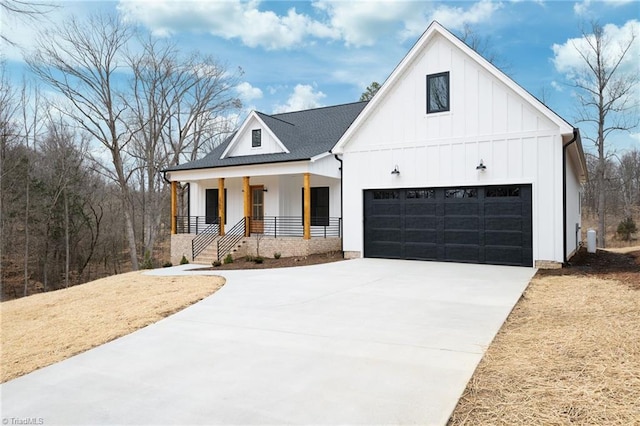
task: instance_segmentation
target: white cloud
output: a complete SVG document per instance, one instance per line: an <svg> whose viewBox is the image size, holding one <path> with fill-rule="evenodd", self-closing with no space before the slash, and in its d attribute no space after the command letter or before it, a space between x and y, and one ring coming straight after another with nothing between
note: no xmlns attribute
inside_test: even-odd
<svg viewBox="0 0 640 426"><path fill-rule="evenodd" d="M334 39L340 37L338 32L320 22L315 21L308 16L297 12L294 8L289 9L286 15L280 16L272 11L259 11L257 1L243 2L238 0L230 1L188 1L158 0L154 1L134 0L120 0L118 8L125 20L141 23L154 34L160 36L167 36L182 31L199 32L207 32L213 35L227 39L239 39L248 47L262 47L268 49L290 48L303 43L307 36Z"/></svg>
<svg viewBox="0 0 640 426"><path fill-rule="evenodd" d="M460 7L440 6L431 14L431 20L435 20L450 30L459 30L463 28L465 24L475 24L488 21L496 11L502 8L502 3L493 2L489 0L481 0L467 9Z"/></svg>
<svg viewBox="0 0 640 426"><path fill-rule="evenodd" d="M422 2L366 1L341 1L321 0L314 3L316 8L325 12L329 15L331 27L339 32L346 45L359 46L366 46L373 45L378 39L396 31L399 24L404 25L405 30L409 27L415 26L414 22L419 21L423 23L421 33L426 27L426 11L428 4Z"/></svg>
<svg viewBox="0 0 640 426"><path fill-rule="evenodd" d="M253 86L249 82L244 82L239 84L236 88L238 92L241 99L245 102L249 102L256 99L260 99L263 97L263 93L261 89Z"/></svg>
<svg viewBox="0 0 640 426"><path fill-rule="evenodd" d="M280 113L308 109L323 106L319 101L327 96L322 91L314 91L314 87L311 85L305 85L299 84L295 86L293 93L289 97L285 105L276 105L274 108L274 113Z"/></svg>
<svg viewBox="0 0 640 426"><path fill-rule="evenodd" d="M558 82L554 81L553 80L550 84L552 88L558 92L563 92L564 89L563 88Z"/></svg>
<svg viewBox="0 0 640 426"><path fill-rule="evenodd" d="M583 1L574 3L573 9L575 14L579 16L583 16L587 15L591 13L590 9L593 3L592 0L585 0ZM598 3L608 6L618 7L626 5L638 0L602 0Z"/></svg>
<svg viewBox="0 0 640 426"><path fill-rule="evenodd" d="M573 78L583 70L585 66L585 62L578 51L588 54L592 52L587 39L582 37L569 39L562 44L554 44L552 47L554 53L553 62L556 70L569 78ZM608 47L605 49L609 60L617 55L622 45L626 45L634 33L636 35L640 34L640 22L636 20L630 20L620 27L613 24L607 24L603 27L605 39L609 41ZM625 61L621 66L620 71L624 72L629 71L637 71L638 57L640 57L640 39L636 37L630 50L625 57ZM593 34L588 36L592 38Z"/></svg>

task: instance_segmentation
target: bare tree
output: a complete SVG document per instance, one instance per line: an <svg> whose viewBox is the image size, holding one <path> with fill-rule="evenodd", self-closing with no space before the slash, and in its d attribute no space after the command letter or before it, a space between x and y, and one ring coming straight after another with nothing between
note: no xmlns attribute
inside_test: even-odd
<svg viewBox="0 0 640 426"><path fill-rule="evenodd" d="M103 145L111 157L111 165L102 168L102 172L118 185L130 257L133 271L138 269L138 262L132 208L132 199L129 183L131 172L127 165L126 148L133 136L125 122L125 117L128 107L119 88L122 77L118 75L119 68L124 65L123 53L125 46L132 36L131 30L112 15L93 15L85 23L73 18L38 36L36 50L26 58L30 69L47 84L62 94L70 104L66 107L60 105L59 110Z"/></svg>
<svg viewBox="0 0 640 426"><path fill-rule="evenodd" d="M487 36L485 37L481 36L475 29L468 24L464 24L463 30L460 35L460 39L472 49L479 54L489 62L503 71L503 72L508 73L510 65L503 60L498 53L494 50L491 38Z"/></svg>
<svg viewBox="0 0 640 426"><path fill-rule="evenodd" d="M607 159L607 139L613 131L628 131L636 127L639 122L637 113L638 101L634 93L638 83L638 72L624 72L621 66L630 52L637 35L631 32L629 38L617 44L613 42L600 24L593 22L589 32L583 29L582 34L585 43L580 45L574 42L574 46L583 61L583 67L577 70L573 80L573 84L578 94L578 122L593 124L595 135L585 131L585 139L593 141L598 155L598 165L595 176L599 190L597 204L598 226L598 245L604 248L606 244L605 209L605 175Z"/></svg>
<svg viewBox="0 0 640 426"><path fill-rule="evenodd" d="M10 146L16 142L19 134L16 121L19 113L19 105L16 99L17 95L15 90L10 84L5 74L5 63L0 61L0 300L2 300L4 293L4 277L3 272L5 257L4 259L6 211L5 212L6 180L5 178L17 164L7 164L7 151Z"/></svg>
<svg viewBox="0 0 640 426"><path fill-rule="evenodd" d="M195 160L202 150L212 147L221 135L227 135L232 129L227 116L242 105L233 90L237 84L237 77L211 57L192 54L185 58L181 57L176 46L150 39L142 42L144 48L142 54L129 56L129 62L133 72L131 106L130 104L132 132L136 135L129 151L136 160L141 173L140 188L142 193L143 225L143 252L152 253L164 211L161 207L168 203L168 194L165 181L161 177L160 171L172 164L178 164L182 159Z"/></svg>
<svg viewBox="0 0 640 426"><path fill-rule="evenodd" d="M26 20L36 20L42 16L58 7L57 5L47 2L28 1L16 0L2 0L0 3L0 9L1 15L7 15L14 16L24 22ZM13 41L3 33L0 33L0 39L12 45L16 45Z"/></svg>

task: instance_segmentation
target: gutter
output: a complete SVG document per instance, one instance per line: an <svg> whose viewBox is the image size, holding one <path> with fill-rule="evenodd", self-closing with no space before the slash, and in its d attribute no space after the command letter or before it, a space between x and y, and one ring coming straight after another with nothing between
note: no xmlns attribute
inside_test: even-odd
<svg viewBox="0 0 640 426"><path fill-rule="evenodd" d="M562 171L563 193L563 265L567 265L567 196L567 188L566 167L567 156L566 151L568 147L577 141L579 130L574 127L573 130L573 135L572 139L563 145L562 156Z"/></svg>
<svg viewBox="0 0 640 426"><path fill-rule="evenodd" d="M343 160L338 157L338 154L334 154L335 159L341 163L339 168L340 172L340 192L341 210L340 214L341 228L341 249L344 258L344 233L343 210Z"/></svg>

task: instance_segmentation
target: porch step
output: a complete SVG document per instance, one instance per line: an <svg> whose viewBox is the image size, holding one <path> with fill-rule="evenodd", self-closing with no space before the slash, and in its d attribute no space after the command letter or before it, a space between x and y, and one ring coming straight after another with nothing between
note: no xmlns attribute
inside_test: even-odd
<svg viewBox="0 0 640 426"><path fill-rule="evenodd" d="M205 248L193 261L193 263L210 265L214 260L217 260L217 247L214 240L214 242Z"/></svg>

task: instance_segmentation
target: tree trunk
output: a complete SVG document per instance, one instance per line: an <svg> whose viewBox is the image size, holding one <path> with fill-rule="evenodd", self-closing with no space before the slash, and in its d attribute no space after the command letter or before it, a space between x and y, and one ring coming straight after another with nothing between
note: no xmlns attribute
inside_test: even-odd
<svg viewBox="0 0 640 426"><path fill-rule="evenodd" d="M70 260L69 227L69 215L68 200L68 196L66 188L63 195L64 197L65 225L65 288L68 288L69 284L69 272Z"/></svg>
<svg viewBox="0 0 640 426"><path fill-rule="evenodd" d="M30 163L28 160L26 170L26 185L25 198L26 200L24 229L25 235L25 241L24 264L24 295L26 298L28 291L28 275L29 247L29 221L30 201L29 197L30 179L30 175L29 171L30 167Z"/></svg>
<svg viewBox="0 0 640 426"><path fill-rule="evenodd" d="M125 201L124 211L125 225L125 230L129 247L131 262L133 271L137 271L139 269L135 236L135 232L134 225L131 214L130 209Z"/></svg>

